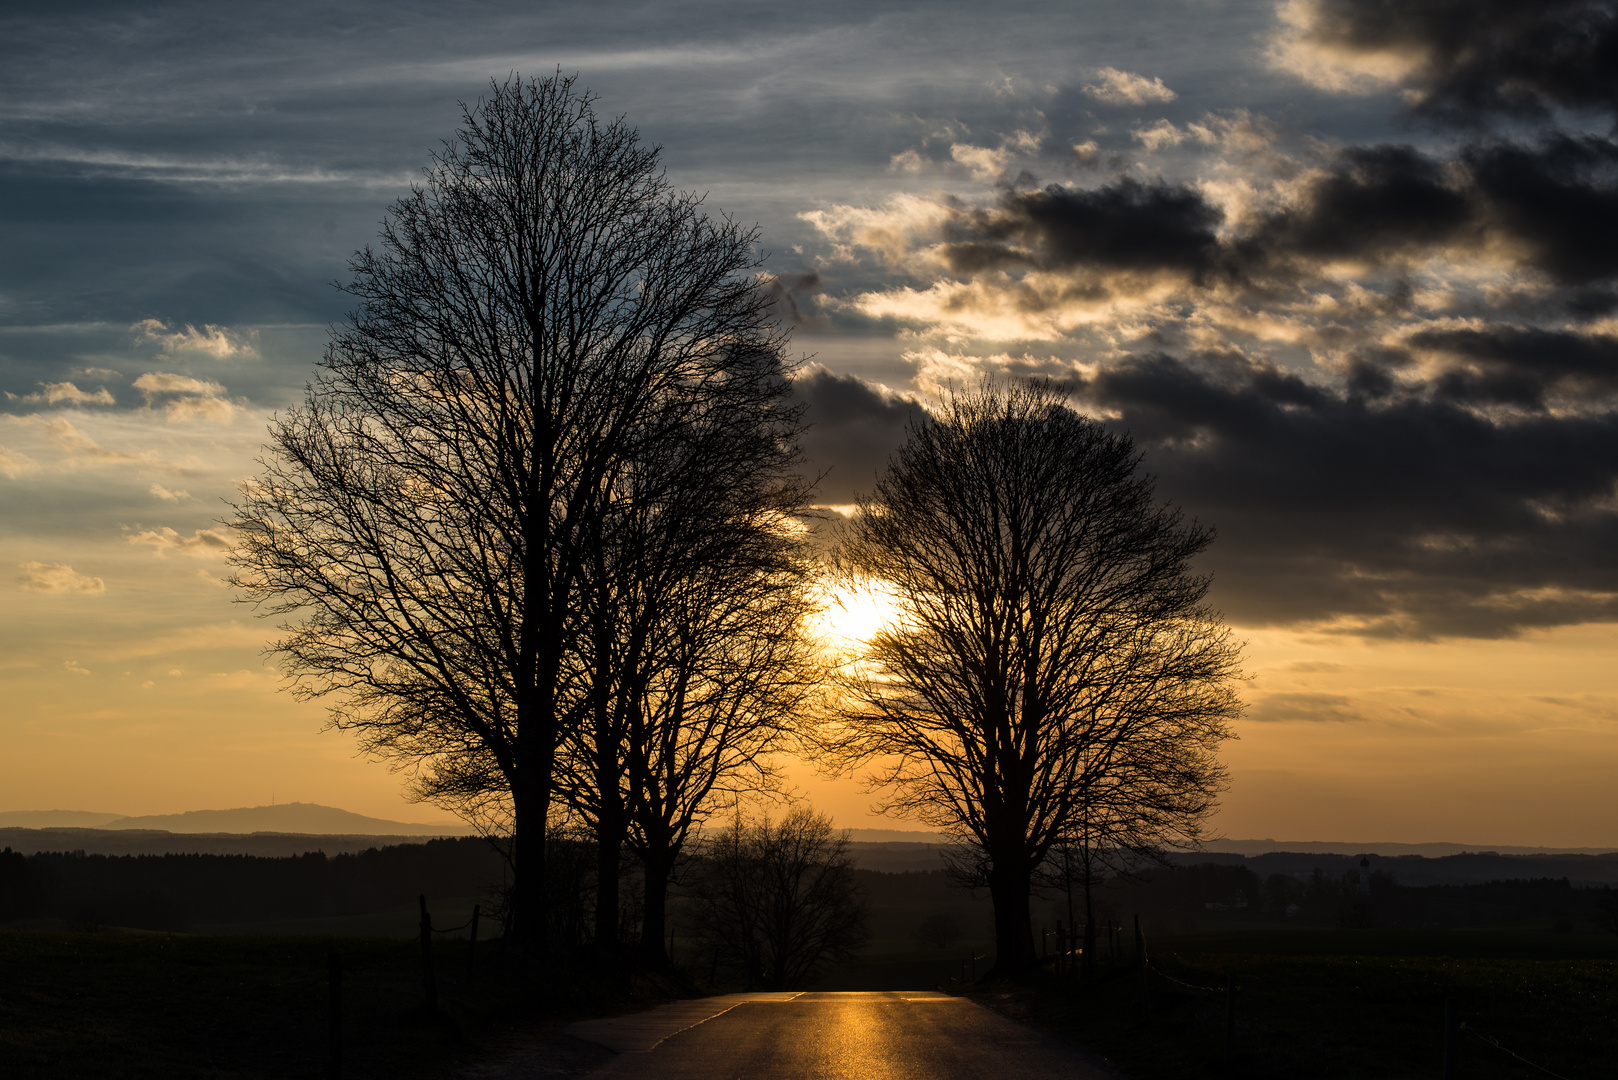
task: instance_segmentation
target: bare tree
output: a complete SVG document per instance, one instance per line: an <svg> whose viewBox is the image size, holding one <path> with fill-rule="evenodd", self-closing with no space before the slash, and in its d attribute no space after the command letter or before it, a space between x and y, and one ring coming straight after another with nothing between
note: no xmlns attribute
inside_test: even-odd
<svg viewBox="0 0 1618 1080"><path fill-rule="evenodd" d="M917 925L912 934L912 939L919 944L930 944L940 951L946 948L961 936L961 929L957 921L945 912L934 912Z"/></svg>
<svg viewBox="0 0 1618 1080"><path fill-rule="evenodd" d="M617 871L627 842L643 869L645 930L640 940L649 960L661 958L668 883L691 830L738 791L767 786L774 777L770 757L790 732L812 676L802 622L811 609L801 523L808 491L789 470L795 463L796 410L782 408L779 364L771 363L750 394L731 381L721 399L701 418L683 416L642 460L627 464L622 498L596 547L585 636L592 704L564 756L564 794L594 827L600 856L598 942L606 952L616 947Z"/></svg>
<svg viewBox="0 0 1618 1080"><path fill-rule="evenodd" d="M716 937L726 953L745 970L748 983L773 990L804 986L826 962L847 959L867 938L867 912L854 884L847 834L834 832L830 818L799 807L774 824L767 818L750 824L739 816L706 844L694 891L705 929Z"/></svg>
<svg viewBox="0 0 1618 1080"><path fill-rule="evenodd" d="M571 77L494 84L427 168L424 182L390 209L377 247L356 254L347 290L358 304L334 335L302 405L275 421L262 473L241 495L236 583L246 599L287 620L276 649L298 695L330 697L332 725L359 734L361 747L413 771L413 791L509 836L513 863L512 932L531 942L543 936L545 846L558 748L591 703L588 666L578 660L592 559L623 463L636 458L682 408L699 412L739 373L744 382L766 357L780 363L781 334L755 281L754 231L703 215L700 198L670 190L656 156L623 121L601 124Z"/></svg>
<svg viewBox="0 0 1618 1080"><path fill-rule="evenodd" d="M952 395L914 426L870 498L861 501L840 548L839 572L854 580L881 581L901 612L844 674L846 705L827 735L827 748L846 764L867 764L886 795L885 809L951 832L964 843L956 870L989 888L995 909L997 969L1016 970L1035 961L1029 905L1032 881L1054 845L1071 836L1087 797L1129 773L1198 793L1205 811L1224 778L1214 753L1239 705L1229 682L1237 675L1238 647L1203 601L1208 581L1190 572L1190 560L1208 545L1212 534L1156 502L1130 441L1075 413L1048 383L1001 389L986 383L976 391ZM1130 780L1131 797L1143 796L1149 786Z"/></svg>

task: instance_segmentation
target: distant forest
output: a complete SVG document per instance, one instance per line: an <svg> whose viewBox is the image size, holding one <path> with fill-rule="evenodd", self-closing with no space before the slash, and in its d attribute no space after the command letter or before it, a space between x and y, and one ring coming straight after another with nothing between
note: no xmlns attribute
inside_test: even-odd
<svg viewBox="0 0 1618 1080"><path fill-rule="evenodd" d="M118 855L0 850L0 922L51 917L78 928L117 927L182 932L218 923L271 921L368 914L412 904L423 893L431 899L496 895L502 883L502 861L484 840L462 837L327 855L319 851L284 857L217 854ZM1139 913L1161 932L1245 923L1430 928L1508 925L1582 931L1615 925L1618 890L1578 883L1604 877L1618 866L1618 857L1580 857L1571 882L1566 868L1543 859L1506 856L1381 860L1416 878L1460 872L1468 859L1486 859L1503 879L1465 884L1406 884L1378 869L1371 873L1367 891L1359 888L1356 860L1332 856L1296 855L1258 857L1243 863L1206 863L1158 868L1130 882L1111 878L1096 893L1098 919L1125 923ZM950 911L967 939L988 930L988 897L951 886L943 870L883 871L866 867L853 872L880 937L905 933L930 913ZM1033 904L1036 927L1066 917L1065 893L1049 889ZM576 899L587 906L593 885L587 870L574 884ZM1543 876L1552 865L1565 876ZM575 865L589 867L594 859L579 858Z"/></svg>

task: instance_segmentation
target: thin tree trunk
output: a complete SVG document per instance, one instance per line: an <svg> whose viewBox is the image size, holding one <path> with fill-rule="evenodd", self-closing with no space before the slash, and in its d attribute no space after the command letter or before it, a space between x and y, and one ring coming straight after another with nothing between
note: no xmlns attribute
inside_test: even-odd
<svg viewBox="0 0 1618 1080"><path fill-rule="evenodd" d="M665 935L667 931L667 898L670 875L670 860L666 853L653 854L649 852L643 856L644 875L643 926L640 945L640 954L648 966L663 967L670 961L665 951Z"/></svg>
<svg viewBox="0 0 1618 1080"><path fill-rule="evenodd" d="M1086 919L1085 936L1082 957L1082 968L1083 978L1087 981L1093 980L1095 967L1096 933L1092 894L1092 879L1090 858L1084 858L1083 863L1085 876L1084 887L1084 903Z"/></svg>
<svg viewBox="0 0 1618 1080"><path fill-rule="evenodd" d="M627 823L620 812L608 813L605 807L596 825L597 861L597 879L594 944L597 952L606 957L616 956L620 943L621 879L620 868Z"/></svg>

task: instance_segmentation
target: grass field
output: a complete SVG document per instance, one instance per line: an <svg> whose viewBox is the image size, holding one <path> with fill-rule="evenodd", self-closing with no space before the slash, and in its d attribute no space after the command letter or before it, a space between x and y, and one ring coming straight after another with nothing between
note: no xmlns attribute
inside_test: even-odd
<svg viewBox="0 0 1618 1080"><path fill-rule="evenodd" d="M424 1010L419 943L405 939L198 936L120 932L74 933L0 931L0 1076L10 1080L45 1078L322 1077L330 1070L329 949L339 948L343 970L343 1073L345 1079L443 1077L500 1049L509 1033L558 1027L579 1016L647 1006L670 993L666 986L592 984L558 977L550 997L525 997L502 975L493 944L480 945L481 974L469 984L465 941L439 942L433 955L440 1008Z"/></svg>
<svg viewBox="0 0 1618 1080"><path fill-rule="evenodd" d="M1569 1080L1593 1080L1618 1074L1618 937L1516 930L1412 931L1321 929L1210 933L1149 940L1150 970L1143 1002L1140 972L1130 964L1103 966L1093 986L1046 974L1034 987L997 987L983 995L991 1004L1070 1034L1109 1059L1132 1080L1226 1076L1334 1078L1443 1076L1444 999L1453 997L1458 1021L1456 1076L1470 1078L1542 1077L1547 1074L1483 1040L1486 1036L1533 1064ZM1226 976L1235 978L1233 1046L1226 1057Z"/></svg>
<svg viewBox="0 0 1618 1080"><path fill-rule="evenodd" d="M1517 930L1413 931L1274 928L1188 934L1150 940L1146 1002L1128 940L1120 964L1103 964L1094 985L1046 973L1030 984L978 988L986 1004L1074 1036L1134 1080L1222 1077L1275 1078L1438 1077L1442 1075L1443 1000L1452 996L1464 1028L1457 1039L1460 1078L1526 1078L1546 1075L1480 1039L1484 1035L1566 1080L1595 1080L1618 1072L1618 937ZM465 940L438 942L434 958L441 1007L432 1014L423 1009L419 945L405 938L219 936L7 930L0 933L0 1078L310 1077L326 1075L329 1061L328 950L339 948L344 972L344 1077L442 1078L498 1051L515 1033L555 1029L577 1017L638 1008L697 989L691 985L649 985L551 973L549 997L525 997L502 973L495 944L481 945L479 977L467 980ZM942 954L881 940L858 967L828 972L828 989L921 987L946 974L969 941ZM1233 1054L1225 1056L1225 977L1236 980Z"/></svg>

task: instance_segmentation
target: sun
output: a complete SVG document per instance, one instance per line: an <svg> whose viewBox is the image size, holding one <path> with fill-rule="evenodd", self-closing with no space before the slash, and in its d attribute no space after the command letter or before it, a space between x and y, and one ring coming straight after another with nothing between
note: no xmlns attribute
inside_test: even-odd
<svg viewBox="0 0 1618 1080"><path fill-rule="evenodd" d="M858 650L879 631L896 620L899 614L897 598L885 584L874 580L866 580L854 585L827 587L824 591L825 605L816 617L815 633L829 652L842 653Z"/></svg>

